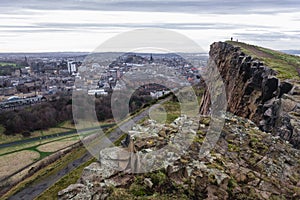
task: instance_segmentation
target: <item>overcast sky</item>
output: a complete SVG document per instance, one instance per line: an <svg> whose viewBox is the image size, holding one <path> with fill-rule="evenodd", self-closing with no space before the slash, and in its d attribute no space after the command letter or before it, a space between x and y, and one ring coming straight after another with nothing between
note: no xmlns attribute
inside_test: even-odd
<svg viewBox="0 0 300 200"><path fill-rule="evenodd" d="M34 0L0 0L0 52L40 52L63 51L92 51L104 41L120 33L140 28L163 28L173 30L183 34L195 41L204 49L208 50L211 43L215 41L223 41L233 37L242 41L281 50L286 49L300 49L300 0L287 0L283 1L273 0L222 0L150 0L146 1L112 0L54 0L50 1Z"/></svg>

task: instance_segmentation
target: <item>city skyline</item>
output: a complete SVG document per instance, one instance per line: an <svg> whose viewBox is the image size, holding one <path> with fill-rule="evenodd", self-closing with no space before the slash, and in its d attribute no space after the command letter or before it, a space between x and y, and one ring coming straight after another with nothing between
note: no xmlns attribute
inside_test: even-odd
<svg viewBox="0 0 300 200"><path fill-rule="evenodd" d="M18 0L0 1L0 43L1 47L0 52L54 52L75 51L90 52L97 48L104 41L116 35L127 31L144 28L160 28L172 30L182 34L197 42L204 50L208 51L211 42L228 40L232 37L236 40L280 50L295 49L299 50L300 38L299 19L299 2L295 0L290 0L282 2L271 0L260 1L254 0L248 2L229 0L224 1L192 0L187 1L179 0L162 2L157 0L147 1L131 1L127 0L75 1L66 0L41 2L36 0L28 0L25 4Z"/></svg>

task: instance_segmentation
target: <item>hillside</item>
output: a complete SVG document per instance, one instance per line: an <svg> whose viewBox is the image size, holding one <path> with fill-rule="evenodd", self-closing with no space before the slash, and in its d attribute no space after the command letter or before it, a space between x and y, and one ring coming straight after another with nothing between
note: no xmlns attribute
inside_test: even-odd
<svg viewBox="0 0 300 200"><path fill-rule="evenodd" d="M275 68L267 66L266 62L270 56L262 50L257 50L253 47L248 50L251 56L246 54L247 50L225 42L218 42L211 45L210 56L210 61L215 63L223 79L227 94L228 112L224 113L225 117L225 123L217 143L212 149L205 151L205 155L199 153L201 148L210 145L209 133L211 121L209 116L210 100L209 90L205 91L201 104L200 115L193 118L182 116L176 119L173 123L164 125L151 120L147 120L133 128L134 136L129 146L122 149L137 153L127 157L116 147L100 150L100 161L93 163L84 169L81 177L76 184L71 185L58 193L58 199L109 199L113 200L124 199L159 199L163 200L172 199L238 199L242 200L271 199L300 199L300 153L298 149L300 142L299 110L300 92L294 72L287 77L288 72L281 74L281 78L275 77L280 73L274 72ZM185 142L181 140L174 143L174 139L178 134L183 135L187 138L192 138L192 142L188 149L177 155L177 148ZM175 150L154 157L147 153L155 151L169 145ZM145 170L139 166L149 163L161 167L153 172L134 174ZM196 133L193 128L199 122ZM297 68L296 63L293 69L288 68L292 71ZM288 62L281 59L282 64ZM116 168L125 170L120 172ZM283 54L286 58L290 56Z"/></svg>
<svg viewBox="0 0 300 200"><path fill-rule="evenodd" d="M231 44L236 47L240 47L242 52L254 58L255 59L262 61L266 65L278 72L278 73L277 77L281 79L293 79L300 80L300 57L298 56L288 54L270 49L245 43L232 41L226 41L226 43Z"/></svg>

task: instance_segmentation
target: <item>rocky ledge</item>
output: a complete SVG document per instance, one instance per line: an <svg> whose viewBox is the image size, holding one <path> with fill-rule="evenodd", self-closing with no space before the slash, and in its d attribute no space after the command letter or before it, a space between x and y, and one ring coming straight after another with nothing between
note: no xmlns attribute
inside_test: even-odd
<svg viewBox="0 0 300 200"><path fill-rule="evenodd" d="M214 63L217 67L223 80L227 95L228 111L242 117L247 118L255 122L261 130L272 133L275 136L279 136L285 140L289 141L295 148L300 148L300 82L293 80L281 80L276 77L276 72L258 60L253 58L241 51L241 49L225 42L216 42L211 45L210 54L210 63ZM200 114L208 114L210 107L210 95L207 89L202 100ZM211 72L212 68L208 68L208 77Z"/></svg>
<svg viewBox="0 0 300 200"><path fill-rule="evenodd" d="M196 119L180 118L181 123L174 126L155 125L153 121L147 122L135 132L142 130L148 130L148 136L136 137L134 148L138 151L160 148L167 144L170 140L180 129L187 119L187 123L195 122L200 123L191 145L182 155L154 172L139 174L133 174L130 169L122 171L115 170L104 163L93 163L85 168L79 181L58 193L59 199L138 199L261 199L300 199L300 152L287 142L266 132L261 131L252 121L227 113L224 127L217 143L206 157L199 155L199 151L205 139L211 118L202 116ZM102 154L110 158L110 149L103 149ZM151 127L161 127L160 132L156 133Z"/></svg>

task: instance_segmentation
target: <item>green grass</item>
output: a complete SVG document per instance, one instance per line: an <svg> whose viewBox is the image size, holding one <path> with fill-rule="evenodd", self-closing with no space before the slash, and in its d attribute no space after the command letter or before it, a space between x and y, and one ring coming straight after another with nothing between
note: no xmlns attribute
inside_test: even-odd
<svg viewBox="0 0 300 200"><path fill-rule="evenodd" d="M181 115L180 103L179 102L169 101L168 101L163 104L163 105L167 113L167 116L166 123L169 124L172 122Z"/></svg>
<svg viewBox="0 0 300 200"><path fill-rule="evenodd" d="M76 183L81 176L83 169L89 165L93 162L96 162L96 159L94 158L88 161L89 162L84 163L64 176L60 179L53 185L37 197L36 196L35 200L40 200L57 199L57 195L59 191L66 188L70 185ZM118 146L121 142L126 136L124 133L119 139L114 142L114 144Z"/></svg>
<svg viewBox="0 0 300 200"><path fill-rule="evenodd" d="M65 121L67 122L64 122L55 127L44 130L40 130L32 132L30 137L23 137L22 134L10 135L5 135L4 133L5 129L1 124L0 127L0 144L6 143L23 140L25 139L43 136L48 135L56 134L69 131L76 130L74 125L72 125L70 121Z"/></svg>
<svg viewBox="0 0 300 200"><path fill-rule="evenodd" d="M5 131L5 129L3 125L0 125L0 134L3 134Z"/></svg>
<svg viewBox="0 0 300 200"><path fill-rule="evenodd" d="M69 121L67 121L60 124L55 127L44 130L39 130L32 132L30 137L24 137L20 134L12 135L5 135L4 133L5 129L1 124L0 127L0 144L6 143L23 140L25 139L43 136L57 134L70 131L76 131L76 127ZM115 124L115 123L104 121L106 122L99 122L99 125L102 126L110 125L111 126ZM87 128L92 128L90 127L89 127Z"/></svg>
<svg viewBox="0 0 300 200"><path fill-rule="evenodd" d="M278 73L277 77L281 79L291 79L300 80L300 77L297 71L298 70L300 70L300 57L298 56L292 55L277 51L261 47L248 44L240 42L228 41L226 41L227 43L240 47L242 51L246 54L251 56L255 59L257 59L264 62L265 65L268 66L278 72Z"/></svg>
<svg viewBox="0 0 300 200"><path fill-rule="evenodd" d="M35 200L40 200L57 199L57 195L59 191L63 189L68 187L68 186L77 182L77 181L80 177L84 168L91 164L91 163L96 161L96 159L92 159L87 162L81 165L63 177L47 190L37 197L36 196Z"/></svg>
<svg viewBox="0 0 300 200"><path fill-rule="evenodd" d="M6 135L4 134L5 130L5 128L1 123L0 125L0 144L11 142L24 139L24 138L21 134L13 135L15 136L11 135Z"/></svg>
<svg viewBox="0 0 300 200"><path fill-rule="evenodd" d="M10 191L0 198L2 199L6 199L26 187L32 184L37 183L42 180L43 180L52 175L58 172L68 165L71 161L75 160L79 157L81 157L85 152L86 154L86 149L82 146L78 148L73 150L69 153L64 156L53 163L42 169L37 173L21 182L10 190Z"/></svg>
<svg viewBox="0 0 300 200"><path fill-rule="evenodd" d="M75 140L75 139L79 139L78 135L67 135L69 136L64 136L60 137L52 138L40 141L36 141L20 145L11 147L4 148L0 150L0 156L1 156L17 152L24 150L33 149L38 147L42 145L54 142L59 141L66 139L71 139L71 138Z"/></svg>
<svg viewBox="0 0 300 200"><path fill-rule="evenodd" d="M16 63L6 62L0 62L0 67L9 66L17 67L16 66L18 65Z"/></svg>
<svg viewBox="0 0 300 200"><path fill-rule="evenodd" d="M115 140L117 141L113 143L117 146L120 146L123 139L124 140L125 139L127 135L125 134L124 134L117 140Z"/></svg>
<svg viewBox="0 0 300 200"><path fill-rule="evenodd" d="M179 102L168 101L166 102L165 102L160 106L164 108L165 109L161 110L159 108L152 110L152 114L151 115L153 118L153 120L158 121L156 122L161 123L169 124L171 123L181 115L180 104ZM148 115L147 117L141 120L140 121L141 124L148 119L149 119Z"/></svg>
<svg viewBox="0 0 300 200"><path fill-rule="evenodd" d="M195 87L194 90L196 95L196 99L194 100L198 101L197 103L194 101L185 102L181 103L177 101L176 100L175 96L172 96L171 99L163 103L158 107L152 110L150 116L154 118L152 119L160 123L166 124L170 124L182 114L184 114L188 116L193 116L198 113L200 103L204 90L205 89L200 88L200 89ZM148 117L147 117L139 121L141 124L148 119L150 118Z"/></svg>
<svg viewBox="0 0 300 200"><path fill-rule="evenodd" d="M40 157L34 161L38 161L54 153L55 152L47 152L39 151L38 148L40 145L37 146L35 146L25 149L21 150L23 151L24 150L28 150L33 151L39 153Z"/></svg>
<svg viewBox="0 0 300 200"><path fill-rule="evenodd" d="M30 164L32 166L36 163L49 156L60 150L58 147L55 152L40 151L38 148L43 145L46 144L50 143L51 145L54 142L58 141L65 140L65 136L64 138L60 138L53 141L50 141L38 144L32 143L31 146L30 146L23 148L18 149L14 151L7 152L3 154L0 155L0 159L3 156L14 153L25 151L25 150L30 151L37 152L39 155L39 157L33 160L32 161ZM78 136L73 136L66 139L69 140L75 140L75 139L79 140Z"/></svg>

